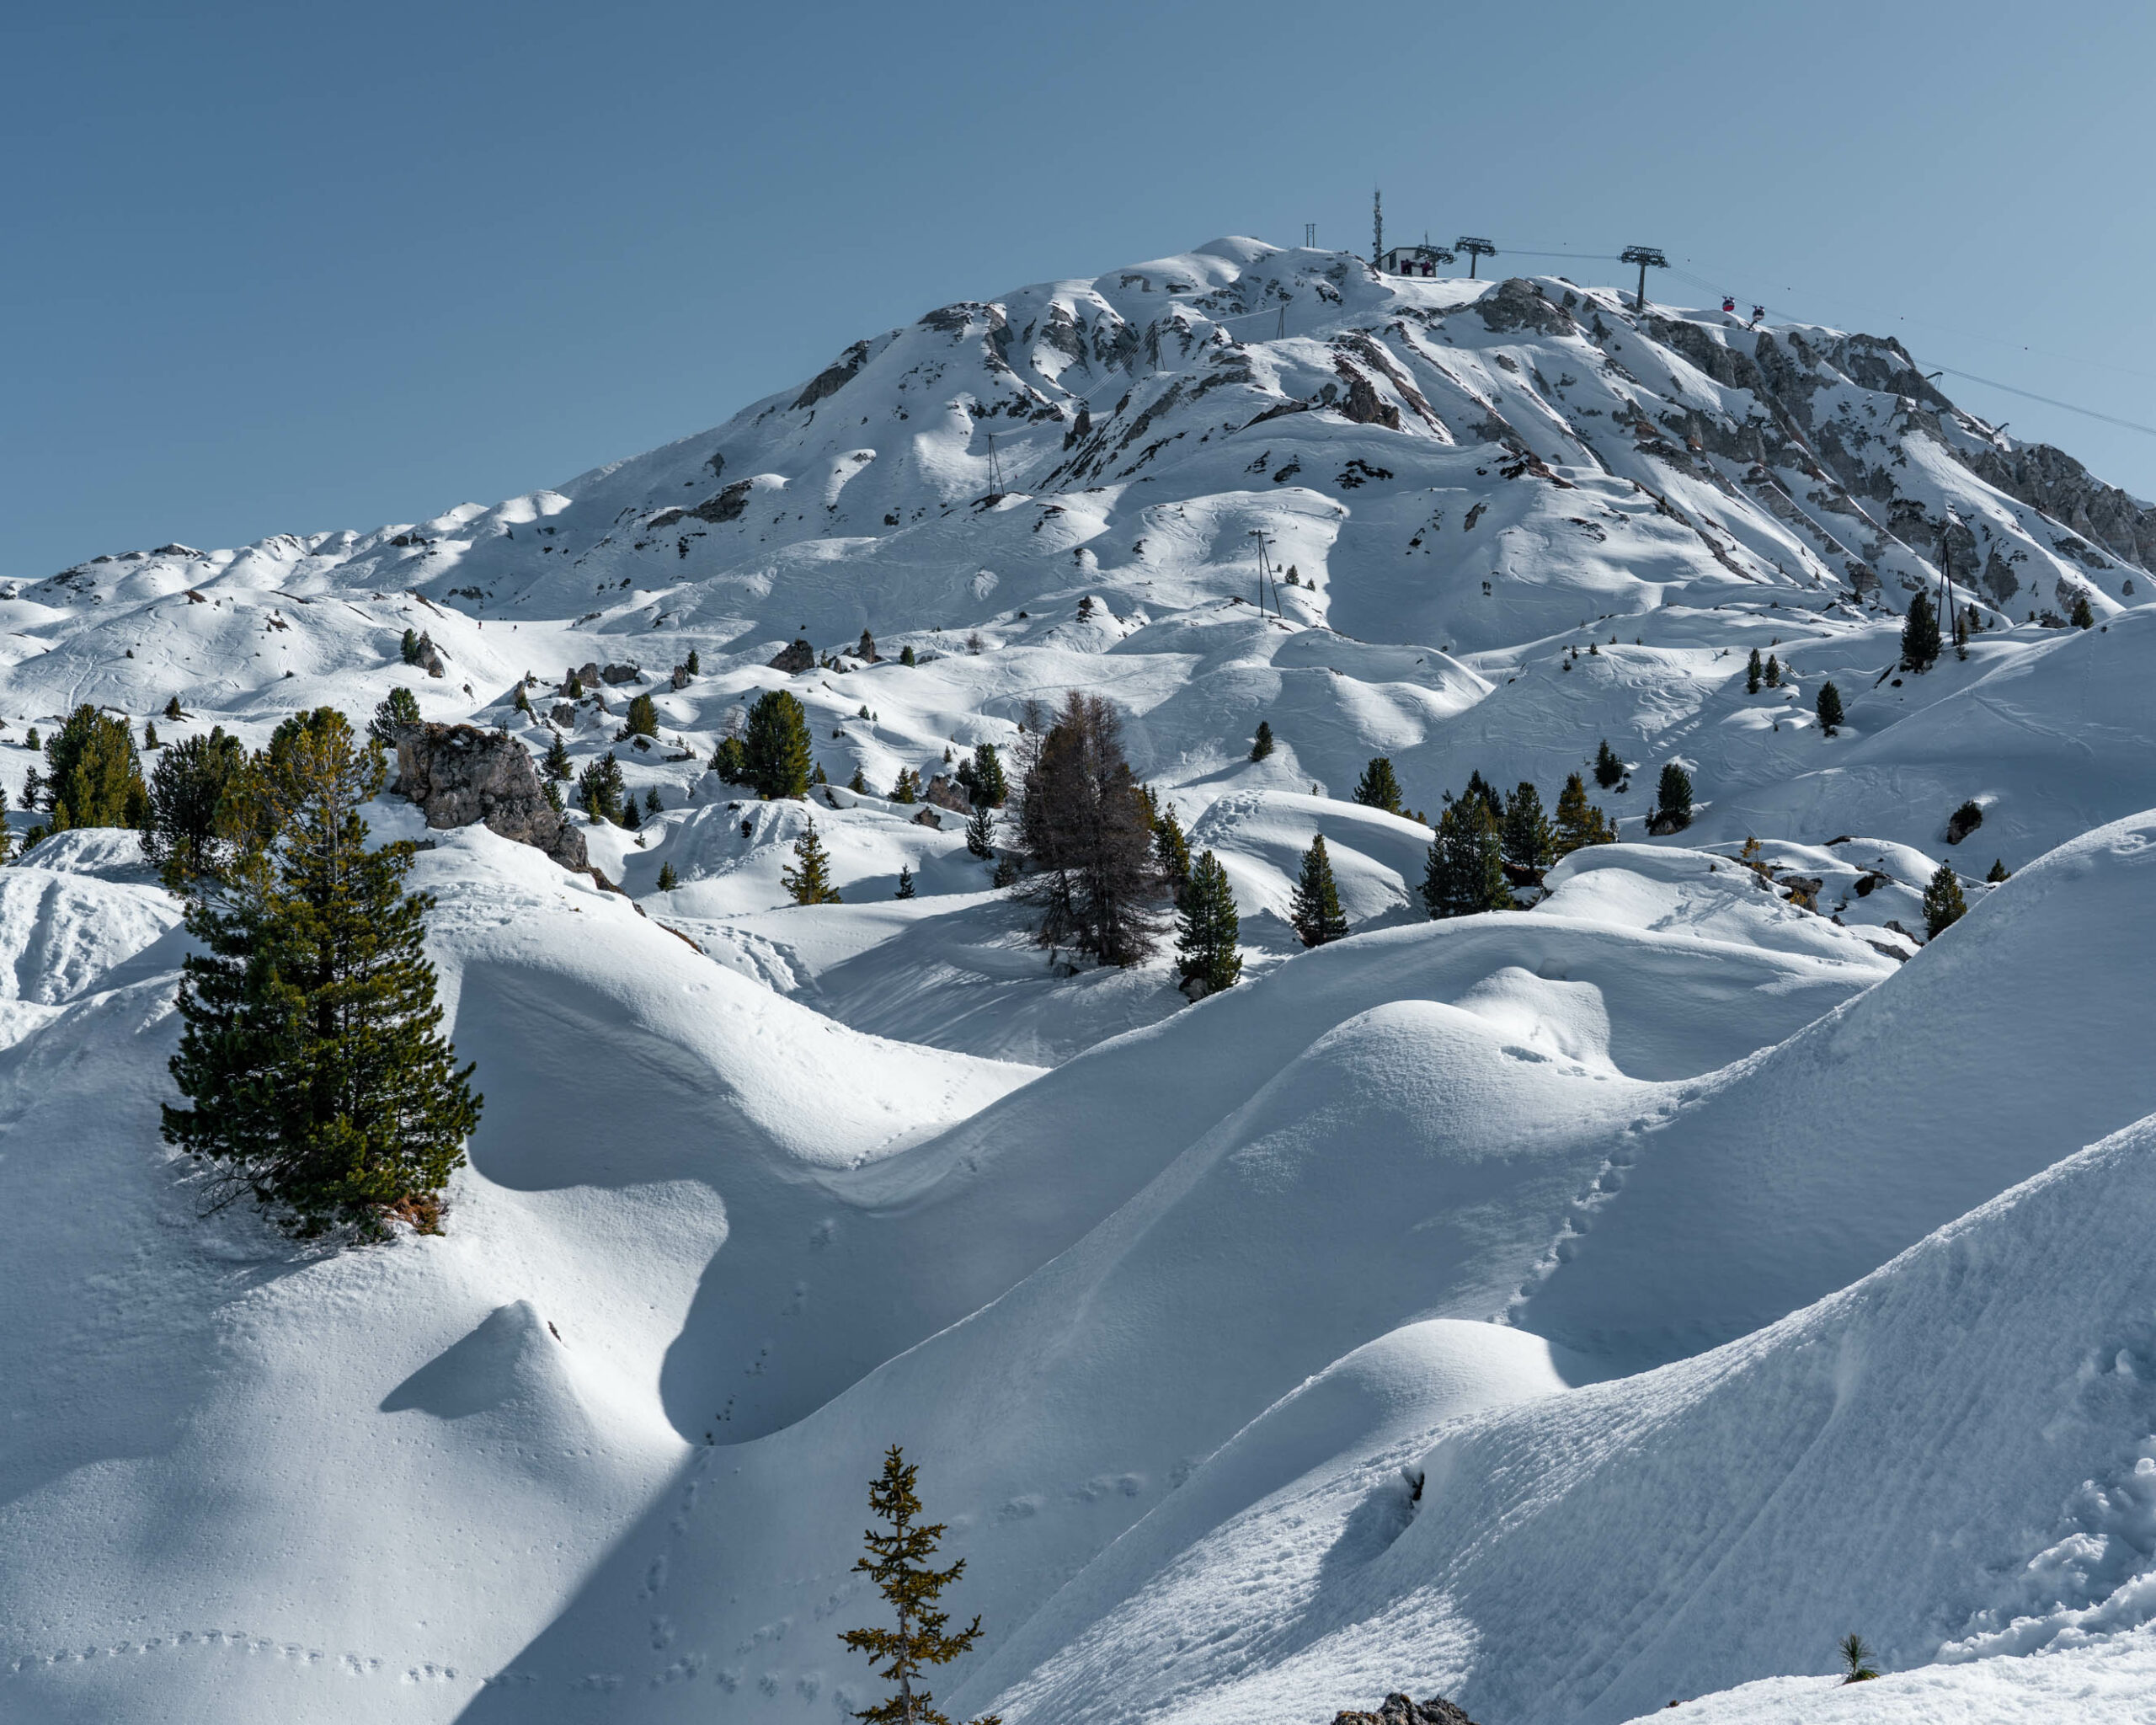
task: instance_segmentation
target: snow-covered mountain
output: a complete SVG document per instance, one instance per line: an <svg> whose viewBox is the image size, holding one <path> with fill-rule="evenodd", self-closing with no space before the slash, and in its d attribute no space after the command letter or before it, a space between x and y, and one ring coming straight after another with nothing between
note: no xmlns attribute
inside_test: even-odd
<svg viewBox="0 0 2156 1725"><path fill-rule="evenodd" d="M19 806L26 734L87 700L175 737L219 724L255 743L293 709L414 691L424 714L621 759L647 824L583 830L605 888L480 826L435 832L418 867L454 1036L488 1099L444 1238L303 1252L240 1214L206 1220L157 1132L184 932L125 833L65 833L0 872L0 1713L37 1720L828 1720L871 1696L835 1634L872 1612L851 1562L883 1447L905 1444L989 1632L948 1680L959 1706L1043 1721L1320 1722L1397 1689L1448 1693L1483 1722L1624 1720L1682 1697L1712 1718L1825 1718L1836 1638L1863 1632L1891 1669L1863 1694L1881 1718L2144 1717L2156 1654L2156 1357L2147 1327L2156 722L2147 692L2156 510L1953 407L1892 340L1651 305L1563 280L1382 277L1351 256L1224 239L1181 256L936 310L707 432L525 497L375 529L125 553L7 588L0 777ZM904 767L929 777L1073 688L1115 701L1134 766L1226 866L1243 922L1245 983L1191 1007L1163 958L1123 972L1050 964L958 829L882 796ZM1625 842L1573 854L1533 910L1433 924L1416 898L1429 830L1347 799L1376 754L1427 812L1470 775L1556 789L1608 740L1630 772L1602 800ZM703 765L761 690L803 700L830 785L809 804L747 802ZM1305 953L1285 921L1298 857L1322 832L1355 937ZM1943 579L1977 630L1923 676L1898 670L1900 613ZM778 877L813 812L846 902L793 907ZM1919 892L1942 860L1964 873L1972 914L1925 947ZM1650 839L1656 777L1676 760L1696 782L1693 827ZM621 703L644 692L662 715L655 746L617 743ZM376 826L416 837L421 817L391 795ZM1848 718L1829 738L1813 705L1832 680ZM428 633L440 675L399 651L407 628ZM1746 693L1753 648L1786 675Z"/></svg>

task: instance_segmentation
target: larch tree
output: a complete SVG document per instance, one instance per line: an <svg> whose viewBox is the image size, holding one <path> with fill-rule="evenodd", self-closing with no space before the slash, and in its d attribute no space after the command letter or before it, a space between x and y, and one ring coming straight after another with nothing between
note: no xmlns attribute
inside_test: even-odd
<svg viewBox="0 0 2156 1725"><path fill-rule="evenodd" d="M942 1570L931 1567L947 1525L921 1522L916 1466L906 1463L899 1445L888 1450L881 1477L870 1485L870 1514L885 1527L864 1532L867 1554L857 1559L853 1570L868 1576L895 1616L896 1626L842 1631L840 1637L850 1650L867 1655L878 1678L897 1686L884 1700L851 1715L870 1725L953 1725L948 1717L933 1706L933 1693L919 1684L926 1668L948 1664L971 1648L982 1632L978 1615L966 1629L952 1634L949 1615L938 1603L945 1589L963 1576L964 1558ZM1002 1725L999 1717L989 1714L971 1725Z"/></svg>
<svg viewBox="0 0 2156 1725"><path fill-rule="evenodd" d="M195 877L186 924L202 949L185 958L178 1006L184 1032L170 1070L189 1107L163 1107L163 1136L218 1172L218 1204L247 1195L302 1238L347 1227L363 1238L382 1238L394 1218L439 1232L442 1193L478 1121L482 1103L442 1032L435 973L422 947L430 897L403 890L415 847L403 841L371 850L361 806L380 790L387 771L378 744L361 750L342 715L327 708L287 722L247 769L245 815L227 824L252 841L216 873Z"/></svg>
<svg viewBox="0 0 2156 1725"><path fill-rule="evenodd" d="M1043 946L1070 945L1102 963L1126 967L1146 957L1155 947L1155 928L1146 905L1160 879L1153 858L1154 825L1122 749L1120 715L1105 697L1072 691L1045 735L1027 725L1019 833L1036 871L1025 889L1041 914L1036 937Z"/></svg>
<svg viewBox="0 0 2156 1725"><path fill-rule="evenodd" d="M1616 832L1600 809L1588 803L1582 777L1576 772L1568 777L1556 808L1556 849L1561 857L1585 846L1615 842Z"/></svg>
<svg viewBox="0 0 2156 1725"><path fill-rule="evenodd" d="M1290 922L1305 948L1314 948L1346 937L1350 928L1342 911L1323 835L1315 835L1310 847L1303 853L1298 880L1291 897Z"/></svg>

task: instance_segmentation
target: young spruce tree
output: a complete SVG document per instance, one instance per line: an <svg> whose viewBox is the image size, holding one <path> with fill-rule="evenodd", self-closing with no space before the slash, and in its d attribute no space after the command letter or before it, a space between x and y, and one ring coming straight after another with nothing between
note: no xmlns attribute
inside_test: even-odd
<svg viewBox="0 0 2156 1725"><path fill-rule="evenodd" d="M775 689L760 697L750 711L741 745L740 767L746 776L740 781L752 785L765 800L804 798L808 789L812 761L809 729L805 708L789 691ZM719 745L721 755L726 752L725 742Z"/></svg>
<svg viewBox="0 0 2156 1725"><path fill-rule="evenodd" d="M1817 714L1823 735L1829 737L1835 736L1845 720L1842 700L1838 690L1832 681L1823 683L1817 699Z"/></svg>
<svg viewBox="0 0 2156 1725"><path fill-rule="evenodd" d="M1576 772L1568 777L1556 808L1556 851L1561 857L1585 846L1615 842L1616 834L1600 809L1588 804L1582 777Z"/></svg>
<svg viewBox="0 0 2156 1725"><path fill-rule="evenodd" d="M1965 915L1967 907L1956 876L1951 864L1941 862L1924 892L1923 901L1928 938L1935 938Z"/></svg>
<svg viewBox="0 0 2156 1725"><path fill-rule="evenodd" d="M842 901L839 892L830 884L828 855L822 845L813 818L792 847L796 864L782 871L782 882L796 905L836 904Z"/></svg>
<svg viewBox="0 0 2156 1725"><path fill-rule="evenodd" d="M1622 782L1625 775L1625 764L1604 739L1599 742L1593 768L1597 785L1605 789L1614 788Z"/></svg>
<svg viewBox="0 0 2156 1725"><path fill-rule="evenodd" d="M1901 669L1916 673L1928 670L1939 657L1942 644L1941 633L1937 615L1928 595L1921 591L1912 598L1901 636Z"/></svg>
<svg viewBox="0 0 2156 1725"><path fill-rule="evenodd" d="M1465 796L1444 806L1428 854L1422 897L1432 918L1447 918L1512 907L1512 896L1503 870L1499 828L1480 796Z"/></svg>
<svg viewBox="0 0 2156 1725"><path fill-rule="evenodd" d="M1274 751L1275 740L1268 721L1261 720L1257 730L1249 758L1253 761L1262 761Z"/></svg>
<svg viewBox="0 0 2156 1725"><path fill-rule="evenodd" d="M1663 766L1658 782L1656 821L1672 825L1672 830L1681 830L1689 825L1692 819L1693 782L1688 772L1674 760Z"/></svg>
<svg viewBox="0 0 2156 1725"><path fill-rule="evenodd" d="M965 829L967 846L969 853L979 859L986 860L994 857L996 828L991 807L985 802L977 802L974 806Z"/></svg>
<svg viewBox="0 0 2156 1725"><path fill-rule="evenodd" d="M1186 985L1202 984L1202 994L1216 993L1235 984L1240 978L1242 964L1238 953L1239 921L1226 871L1209 849L1193 861L1177 922L1177 955L1178 970Z"/></svg>
<svg viewBox="0 0 2156 1725"><path fill-rule="evenodd" d="M1322 834L1315 836L1311 845L1303 854L1299 878L1291 899L1290 922L1305 948L1313 948L1344 937L1350 930L1340 907L1336 884Z"/></svg>
<svg viewBox="0 0 2156 1725"><path fill-rule="evenodd" d="M1501 829L1503 860L1518 868L1544 870L1557 861L1556 839L1534 783L1522 781L1507 802Z"/></svg>
<svg viewBox="0 0 2156 1725"><path fill-rule="evenodd" d="M979 1616L957 1635L947 1632L949 1614L937 1606L943 1591L964 1573L964 1559L940 1572L931 1566L947 1525L916 1523L923 1509L916 1491L917 1467L905 1462L901 1448L894 1445L888 1450L881 1477L870 1486L871 1515L887 1525L888 1531L863 1533L868 1554L857 1560L854 1570L868 1575L897 1616L896 1628L864 1628L842 1632L840 1637L849 1649L868 1656L878 1678L898 1686L884 1701L851 1715L870 1725L953 1725L947 1715L934 1708L932 1691L917 1685L926 1667L947 1664L970 1648L981 1633ZM1000 1716L989 1715L971 1725L1001 1725Z"/></svg>
<svg viewBox="0 0 2156 1725"><path fill-rule="evenodd" d="M1390 757L1374 757L1366 766L1352 795L1356 803L1397 815L1403 814L1402 793Z"/></svg>
<svg viewBox="0 0 2156 1725"><path fill-rule="evenodd" d="M186 924L202 949L185 958L178 1007L184 1029L170 1070L189 1107L163 1107L163 1136L225 1176L224 1201L246 1194L302 1238L341 1226L376 1239L398 1215L424 1231L440 1231L440 1194L478 1122L481 1103L441 1032L435 973L422 948L429 896L403 891L414 847L403 841L370 850L360 807L380 790L387 770L378 745L361 751L342 715L327 708L287 722L247 772L248 814L230 824L256 839L218 874L198 878Z"/></svg>
<svg viewBox="0 0 2156 1725"><path fill-rule="evenodd" d="M56 832L80 827L141 827L147 822L148 800L131 727L125 718L105 715L87 703L78 706L45 745L44 793L51 830Z"/></svg>

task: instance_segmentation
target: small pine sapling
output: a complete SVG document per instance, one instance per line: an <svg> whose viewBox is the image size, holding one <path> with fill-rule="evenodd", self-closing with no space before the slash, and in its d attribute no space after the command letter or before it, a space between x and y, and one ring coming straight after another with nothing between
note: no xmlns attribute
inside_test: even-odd
<svg viewBox="0 0 2156 1725"><path fill-rule="evenodd" d="M1260 720L1248 758L1254 762L1263 761L1273 752L1276 743L1268 721Z"/></svg>
<svg viewBox="0 0 2156 1725"><path fill-rule="evenodd" d="M1822 685L1817 698L1816 708L1818 720L1824 735L1829 737L1836 735L1845 720L1842 700L1838 690L1831 681Z"/></svg>
<svg viewBox="0 0 2156 1725"><path fill-rule="evenodd" d="M624 799L618 818L621 825L627 830L632 831L639 830L643 822L637 800L632 794Z"/></svg>
<svg viewBox="0 0 2156 1725"><path fill-rule="evenodd" d="M663 893L674 891L678 887L678 877L670 862L664 862L659 873L656 889Z"/></svg>
<svg viewBox="0 0 2156 1725"><path fill-rule="evenodd" d="M644 810L647 814L658 814L663 811L663 802L660 791L655 786L648 789L644 800Z"/></svg>
<svg viewBox="0 0 2156 1725"><path fill-rule="evenodd" d="M1751 649L1748 663L1746 682L1746 693L1757 694L1761 687L1763 673L1761 658L1756 647Z"/></svg>
<svg viewBox="0 0 2156 1725"><path fill-rule="evenodd" d="M888 1531L863 1533L868 1554L857 1560L854 1571L867 1574L897 1616L896 1628L854 1628L839 1636L849 1649L868 1656L878 1677L898 1686L884 1701L851 1715L868 1725L953 1725L947 1715L934 1707L932 1691L915 1686L926 1667L949 1663L971 1648L982 1632L979 1616L958 1634L948 1633L949 1614L937 1605L944 1590L964 1574L964 1558L940 1572L929 1566L939 1550L947 1524L916 1524L923 1509L916 1492L917 1466L905 1463L899 1445L889 1449L881 1477L870 1486L871 1515L887 1525ZM999 1716L987 1715L971 1725L1002 1725Z"/></svg>
<svg viewBox="0 0 2156 1725"><path fill-rule="evenodd" d="M917 663L917 658L915 649L909 644L903 648L900 656L900 664L905 666L915 666Z"/></svg>
<svg viewBox="0 0 2156 1725"><path fill-rule="evenodd" d="M163 714L169 721L177 723L182 721L184 716L179 697L175 695L168 700Z"/></svg>
<svg viewBox="0 0 2156 1725"><path fill-rule="evenodd" d="M33 752L40 751L42 745L39 728L32 724L27 730L24 740L24 747Z"/></svg>
<svg viewBox="0 0 2156 1725"><path fill-rule="evenodd" d="M1838 1651L1844 1669L1844 1685L1876 1680L1880 1674L1872 1662L1874 1655L1860 1635L1852 1632L1838 1643Z"/></svg>
<svg viewBox="0 0 2156 1725"><path fill-rule="evenodd" d="M812 818L792 846L795 865L782 871L782 882L794 903L802 905L842 902L840 893L830 885L829 857L821 843L819 834Z"/></svg>
<svg viewBox="0 0 2156 1725"><path fill-rule="evenodd" d="M1782 668L1777 656L1770 654L1766 663L1764 677L1766 686L1773 688L1780 686L1782 680Z"/></svg>
<svg viewBox="0 0 2156 1725"><path fill-rule="evenodd" d="M995 851L995 827L993 812L986 803L975 803L964 830L969 853L985 861L993 857Z"/></svg>
<svg viewBox="0 0 2156 1725"><path fill-rule="evenodd" d="M2085 630L2094 627L2095 619L2086 593L2078 591L2069 614L2069 622L2077 628Z"/></svg>
<svg viewBox="0 0 2156 1725"><path fill-rule="evenodd" d="M900 900L910 899L915 896L916 888L914 876L908 865L902 864L898 879L894 897Z"/></svg>
<svg viewBox="0 0 2156 1725"><path fill-rule="evenodd" d="M143 749L146 752L157 750L161 746L153 722L145 720L143 729Z"/></svg>
<svg viewBox="0 0 2156 1725"><path fill-rule="evenodd" d="M1593 773L1598 786L1606 789L1617 786L1625 778L1625 770L1624 761L1611 749L1606 739L1599 742L1593 764Z"/></svg>
<svg viewBox="0 0 2156 1725"><path fill-rule="evenodd" d="M857 794L868 794L868 786L862 771L857 765L847 784L847 789Z"/></svg>
<svg viewBox="0 0 2156 1725"><path fill-rule="evenodd" d="M691 647L687 655L684 668L687 674L692 676L700 675L700 659L697 650Z"/></svg>
<svg viewBox="0 0 2156 1725"><path fill-rule="evenodd" d="M1239 919L1225 869L1209 849L1193 861L1177 924L1177 963L1185 985L1203 996L1235 985L1243 968L1238 950Z"/></svg>
<svg viewBox="0 0 2156 1725"><path fill-rule="evenodd" d="M1985 878L1988 884L1995 885L2003 883L2010 878L2010 873L2004 866L2002 859L1995 859Z"/></svg>

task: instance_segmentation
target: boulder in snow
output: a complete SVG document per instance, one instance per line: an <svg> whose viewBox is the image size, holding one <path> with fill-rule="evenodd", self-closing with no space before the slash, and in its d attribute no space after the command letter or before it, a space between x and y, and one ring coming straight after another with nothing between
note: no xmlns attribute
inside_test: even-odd
<svg viewBox="0 0 2156 1725"><path fill-rule="evenodd" d="M482 823L496 834L538 848L564 868L580 871L589 865L584 836L551 807L529 751L507 734L469 726L427 724L398 728L392 735L398 757L398 791L422 809L430 828L447 829Z"/></svg>

